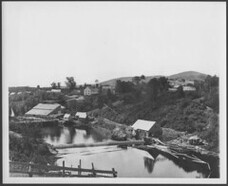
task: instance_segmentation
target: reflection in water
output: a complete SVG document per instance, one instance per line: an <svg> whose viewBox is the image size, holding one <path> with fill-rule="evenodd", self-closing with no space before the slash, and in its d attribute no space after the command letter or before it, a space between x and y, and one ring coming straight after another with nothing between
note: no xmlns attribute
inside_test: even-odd
<svg viewBox="0 0 228 186"><path fill-rule="evenodd" d="M49 143L54 145L59 144L67 144L86 143L93 143L103 141L103 139L99 136L93 133L93 131L89 130L82 130L76 129L73 127L60 127L50 126L52 127L47 127L43 129L42 130L42 134L45 141Z"/></svg>
<svg viewBox="0 0 228 186"><path fill-rule="evenodd" d="M185 177L183 178L202 177L206 176L205 170L195 165L184 162L178 161L156 151L152 151L148 152L133 148L122 149L116 146L107 146L103 147L95 147L77 148L59 149L59 152L57 156L59 158L56 162L56 164L61 166L64 160L66 166L77 166L76 161L77 163L81 159L83 163L83 168L91 168L92 161L95 165L95 168L99 169L108 170L112 168L116 169L118 173L118 177L164 177L169 178L174 177L178 178ZM76 129L72 127L48 127L43 130L43 137L46 142L54 145L59 144L93 143L94 143L106 140L100 135L96 131L90 130L82 130Z"/></svg>
<svg viewBox="0 0 228 186"><path fill-rule="evenodd" d="M59 142L60 137L62 134L62 129L60 127L50 126L52 127L47 127L42 129L41 131L43 136L43 138L50 138L51 141L55 141Z"/></svg>
<svg viewBox="0 0 228 186"><path fill-rule="evenodd" d="M207 177L208 173L209 175L209 170L206 164L199 164L191 162L188 162L180 159L176 159L176 158L168 154L161 151L156 150L158 149L154 149L148 152L151 154L158 153L162 154L165 158L166 158L170 160L177 166L180 168L182 168L185 172L189 173L195 171L199 172L197 173L202 173L203 175L203 177Z"/></svg>
<svg viewBox="0 0 228 186"><path fill-rule="evenodd" d="M74 139L75 134L76 136L76 132L75 128L71 127L68 127L67 129L69 133L69 135L66 135L66 143L68 144L72 144Z"/></svg>
<svg viewBox="0 0 228 186"><path fill-rule="evenodd" d="M144 157L144 165L145 167L148 171L148 173L152 173L154 166L154 160L151 159L147 157Z"/></svg>

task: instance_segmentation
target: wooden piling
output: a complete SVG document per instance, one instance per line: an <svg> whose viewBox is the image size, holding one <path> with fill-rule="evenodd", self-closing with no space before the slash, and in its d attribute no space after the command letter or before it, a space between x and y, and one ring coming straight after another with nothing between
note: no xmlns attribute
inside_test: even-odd
<svg viewBox="0 0 228 186"><path fill-rule="evenodd" d="M116 172L114 168L112 168L113 173L113 177L117 177L117 176Z"/></svg>
<svg viewBox="0 0 228 186"><path fill-rule="evenodd" d="M63 177L65 177L65 161L62 162L63 167L62 171L63 169Z"/></svg>
<svg viewBox="0 0 228 186"><path fill-rule="evenodd" d="M28 171L29 177L30 177L34 176L32 174L32 162L29 162Z"/></svg>
<svg viewBox="0 0 228 186"><path fill-rule="evenodd" d="M81 160L80 158L78 167L79 171L78 169L78 175L81 175Z"/></svg>
<svg viewBox="0 0 228 186"><path fill-rule="evenodd" d="M94 168L94 164L92 162L92 173L94 177L96 177L96 173Z"/></svg>

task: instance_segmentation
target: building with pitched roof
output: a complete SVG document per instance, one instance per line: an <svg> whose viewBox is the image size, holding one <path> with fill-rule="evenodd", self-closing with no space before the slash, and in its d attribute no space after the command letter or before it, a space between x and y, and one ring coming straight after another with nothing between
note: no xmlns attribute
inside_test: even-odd
<svg viewBox="0 0 228 186"><path fill-rule="evenodd" d="M87 113L85 112L77 112L75 115L76 118L79 119L83 120L87 118Z"/></svg>
<svg viewBox="0 0 228 186"><path fill-rule="evenodd" d="M97 88L90 87L86 87L84 90L84 95L87 96L94 95L99 93L99 89Z"/></svg>
<svg viewBox="0 0 228 186"><path fill-rule="evenodd" d="M57 114L61 113L61 105L56 103L52 104L48 104L40 103L34 107L26 113L25 114L25 115L36 116L49 116L53 114Z"/></svg>
<svg viewBox="0 0 228 186"><path fill-rule="evenodd" d="M155 133L159 130L161 130L160 126L155 122L157 121L153 121L138 119L132 126L132 127L138 134L140 138L151 136L155 136L156 135Z"/></svg>

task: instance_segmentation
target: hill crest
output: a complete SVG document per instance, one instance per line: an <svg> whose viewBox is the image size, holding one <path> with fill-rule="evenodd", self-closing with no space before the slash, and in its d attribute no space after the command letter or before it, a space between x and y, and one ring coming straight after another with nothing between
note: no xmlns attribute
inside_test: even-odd
<svg viewBox="0 0 228 186"><path fill-rule="evenodd" d="M199 72L193 71L187 71L183 72L176 74L168 76L163 76L168 78L171 79L178 79L195 80L199 80L203 81L207 76L208 75ZM115 86L117 80L125 81L129 81L132 82L132 79L134 76L130 77L123 77L112 79L105 81L101 82L100 85L106 85ZM145 76L145 78L144 82L149 82L150 79L158 77L162 77L162 75L158 75L156 76Z"/></svg>

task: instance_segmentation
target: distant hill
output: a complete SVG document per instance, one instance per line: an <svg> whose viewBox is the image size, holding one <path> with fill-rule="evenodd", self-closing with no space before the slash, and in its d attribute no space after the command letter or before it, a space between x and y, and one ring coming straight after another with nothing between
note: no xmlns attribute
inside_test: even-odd
<svg viewBox="0 0 228 186"><path fill-rule="evenodd" d="M202 80L200 81L206 80L204 79L208 76L205 74L193 71L187 71L185 72L184 72L176 74L169 76L167 77L170 79L178 79L193 80Z"/></svg>
<svg viewBox="0 0 228 186"><path fill-rule="evenodd" d="M132 79L132 77L120 77L122 78L118 78L105 81L100 83L100 85L106 85L115 86L117 80L126 81L131 81Z"/></svg>
<svg viewBox="0 0 228 186"><path fill-rule="evenodd" d="M134 77L122 77L114 79L113 79L106 81L100 83L100 85L106 85L115 86L117 80L125 81L125 82L129 81L132 82L132 78ZM143 81L147 83L147 81L148 83L150 79L157 77L162 77L160 76L146 76L144 81L143 79Z"/></svg>
<svg viewBox="0 0 228 186"><path fill-rule="evenodd" d="M167 77L167 78L172 79L178 79L195 80L199 80L204 81L207 76L208 75L199 72L191 71L188 71L184 72L168 76ZM119 78L113 79L106 81L100 83L100 85L106 85L115 86L117 80L126 81L124 82L129 81L131 82L133 77L121 77ZM146 76L146 79L143 81L147 83L151 79L157 77L161 77L161 75L156 75L158 76Z"/></svg>

